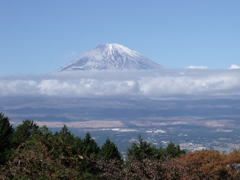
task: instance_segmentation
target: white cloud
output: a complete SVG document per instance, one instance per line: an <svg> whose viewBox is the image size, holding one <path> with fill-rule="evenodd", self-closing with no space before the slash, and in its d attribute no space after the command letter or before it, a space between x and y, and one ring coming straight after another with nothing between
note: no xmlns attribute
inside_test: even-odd
<svg viewBox="0 0 240 180"><path fill-rule="evenodd" d="M188 66L190 67L186 67L186 69L208 69L208 67L202 66Z"/></svg>
<svg viewBox="0 0 240 180"><path fill-rule="evenodd" d="M157 70L135 71L87 71L63 72L41 75L18 75L14 76L0 77L0 96L60 96L83 97L106 96L138 96L148 98L173 98L186 96L203 97L233 97L240 96L240 72L236 71L220 70L204 70L204 71L197 69L185 69L180 70Z"/></svg>
<svg viewBox="0 0 240 180"><path fill-rule="evenodd" d="M240 66L233 64L233 66L232 64L230 68L227 69L240 69Z"/></svg>

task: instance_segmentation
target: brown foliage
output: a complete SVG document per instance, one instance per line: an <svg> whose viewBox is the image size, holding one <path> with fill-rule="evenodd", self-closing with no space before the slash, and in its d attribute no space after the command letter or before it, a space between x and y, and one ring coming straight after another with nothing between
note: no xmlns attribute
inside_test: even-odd
<svg viewBox="0 0 240 180"><path fill-rule="evenodd" d="M76 167L73 168L74 165L76 165L74 158L69 158L63 155L61 155L57 158L53 156L47 147L41 142L33 141L35 142L27 142L23 144L17 148L15 157L10 159L5 167L2 167L2 178L6 177L11 178L19 179L23 178L28 179L34 179L39 177L49 179L67 179L75 178L77 174ZM64 165L68 163L68 166Z"/></svg>
<svg viewBox="0 0 240 180"><path fill-rule="evenodd" d="M150 179L154 180L155 179L159 179L161 176L161 171L162 167L160 162L159 164L159 160L149 159L144 159L143 161L139 161L138 159L132 157L128 157L126 161L122 162L117 160L107 160L101 159L101 160L97 162L98 168L102 170L102 173L98 176L104 179L119 179L123 180L134 179L140 179L144 180L146 179Z"/></svg>
<svg viewBox="0 0 240 180"><path fill-rule="evenodd" d="M179 170L182 169L181 173L182 175L180 179L194 179L198 180L203 179L239 179L240 175L236 168L238 164L239 162L240 164L240 152L235 150L229 154L223 154L217 151L200 151L190 152L186 155L182 154L180 158L176 158L171 160L176 164L177 169L176 170L180 172ZM174 170L169 170L172 171Z"/></svg>
<svg viewBox="0 0 240 180"><path fill-rule="evenodd" d="M106 179L125 179L123 180L131 179L152 180L156 179L167 180L204 180L202 179L211 180L221 180L225 179L234 180L240 179L240 152L235 150L229 154L223 154L217 151L200 151L190 152L184 155L184 154L179 158L175 158L162 160L158 160L153 158L149 159L147 158L142 161L140 161L132 157L128 157L121 165L116 161L106 161L102 160L98 162L98 168L102 170L102 172L99 177Z"/></svg>

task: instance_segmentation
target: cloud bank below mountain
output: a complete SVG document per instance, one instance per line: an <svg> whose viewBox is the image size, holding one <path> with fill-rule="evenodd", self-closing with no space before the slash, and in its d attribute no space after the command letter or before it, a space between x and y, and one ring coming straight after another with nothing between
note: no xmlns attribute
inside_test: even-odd
<svg viewBox="0 0 240 180"><path fill-rule="evenodd" d="M0 97L15 96L38 96L71 97L93 97L126 96L134 96L146 98L210 98L233 98L240 97L240 71L236 69L234 70L183 69L177 70L155 70L121 71L86 71L64 72L57 72L49 74L39 75L16 75L0 77Z"/></svg>

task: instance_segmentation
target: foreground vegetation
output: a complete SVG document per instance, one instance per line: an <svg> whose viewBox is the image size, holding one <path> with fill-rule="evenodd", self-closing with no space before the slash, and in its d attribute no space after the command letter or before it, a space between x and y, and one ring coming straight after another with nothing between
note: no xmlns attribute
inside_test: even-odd
<svg viewBox="0 0 240 180"><path fill-rule="evenodd" d="M73 179L159 179L167 180L176 179L240 179L240 152L235 150L229 154L223 154L216 151L204 151L186 152L180 149L179 145L176 145L170 142L166 148L156 147L146 141L139 135L138 142L132 142L129 146L126 158L122 158L115 144L108 139L105 142L101 147L92 139L90 133L86 133L84 138L77 137L72 134L65 125L59 132L52 133L46 126L40 127L32 120L25 120L14 129L7 118L0 112L0 179L60 179L64 180Z"/></svg>

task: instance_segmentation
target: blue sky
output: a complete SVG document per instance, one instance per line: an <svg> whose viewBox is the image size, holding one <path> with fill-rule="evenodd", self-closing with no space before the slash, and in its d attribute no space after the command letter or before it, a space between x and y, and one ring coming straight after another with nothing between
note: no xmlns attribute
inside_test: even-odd
<svg viewBox="0 0 240 180"><path fill-rule="evenodd" d="M0 0L0 65L1 67L0 76L4 76L14 74L42 74L51 72L57 69L75 59L83 53L95 47L100 44L109 43L118 43L138 52L143 55L169 69L182 68L193 66L202 66L211 69L227 69L233 64L240 66L240 0L234 0L229 1L223 0L213 0L209 1L205 0L173 0L169 1L165 0L154 0L150 1L134 0L124 0L120 1L110 0L90 0L86 1L80 0L62 1L64 0L44 0L40 1L32 0Z"/></svg>

